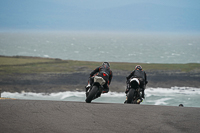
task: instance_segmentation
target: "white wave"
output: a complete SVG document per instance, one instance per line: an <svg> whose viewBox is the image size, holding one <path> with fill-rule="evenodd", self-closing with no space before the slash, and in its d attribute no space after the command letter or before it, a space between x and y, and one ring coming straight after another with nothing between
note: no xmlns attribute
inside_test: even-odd
<svg viewBox="0 0 200 133"><path fill-rule="evenodd" d="M78 54L79 52L80 51L75 51L73 52Z"/></svg>
<svg viewBox="0 0 200 133"><path fill-rule="evenodd" d="M185 87L173 87L169 88L149 88L145 90L145 93L152 95L151 94L163 95L162 94L166 95L165 94L169 95L169 94L173 95L178 94L193 95L200 95L200 90L199 88Z"/></svg>
<svg viewBox="0 0 200 133"><path fill-rule="evenodd" d="M49 55L44 55L44 57L49 57Z"/></svg>
<svg viewBox="0 0 200 133"><path fill-rule="evenodd" d="M171 98L163 98L156 100L154 105L167 105L168 104L167 101L173 99Z"/></svg>
<svg viewBox="0 0 200 133"><path fill-rule="evenodd" d="M151 96L151 95L155 95L168 94L166 95L173 94L178 94L195 95L200 95L200 90L199 88L183 87L174 87L170 88L149 88L145 89L145 94ZM22 93L14 92L16 93L4 92L3 91L2 96L4 95L8 97L11 96L28 96L45 97L63 97L61 96L69 97L73 96L77 97L81 97L86 94L84 93L86 92L65 91L67 92L46 93L42 93L26 92L20 92ZM102 94L102 96L109 97L122 97L126 94L122 92L107 92L109 93Z"/></svg>
<svg viewBox="0 0 200 133"><path fill-rule="evenodd" d="M198 101L200 100L200 89L198 88L184 87L174 87L170 88L147 88L145 91L145 98L142 104L153 105L159 105L178 106L181 102L184 106L193 107L200 107L200 105ZM65 91L67 92L48 93L50 94L44 93L23 92L19 93L15 92L16 93L4 92L0 95L3 97L10 98L22 99L39 100L48 100L69 101L79 101L84 102L85 100L85 92L79 92ZM109 93L102 94L101 97L94 100L95 102L114 103L122 103L126 100L126 96L124 92L117 93L119 92L107 92Z"/></svg>
<svg viewBox="0 0 200 133"><path fill-rule="evenodd" d="M125 93L119 92L121 93L115 92L109 92L104 94L103 94L100 96L109 97L124 97Z"/></svg>

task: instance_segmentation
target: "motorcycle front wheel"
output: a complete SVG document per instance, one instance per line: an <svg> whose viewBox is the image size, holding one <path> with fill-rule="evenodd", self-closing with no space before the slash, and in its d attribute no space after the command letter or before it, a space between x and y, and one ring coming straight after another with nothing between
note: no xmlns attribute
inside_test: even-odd
<svg viewBox="0 0 200 133"><path fill-rule="evenodd" d="M98 91L98 87L97 86L93 86L91 91L89 93L85 101L87 102L85 103L91 103L91 102L97 93Z"/></svg>
<svg viewBox="0 0 200 133"><path fill-rule="evenodd" d="M134 89L130 89L129 92L128 96L127 97L127 103L132 103L135 91Z"/></svg>

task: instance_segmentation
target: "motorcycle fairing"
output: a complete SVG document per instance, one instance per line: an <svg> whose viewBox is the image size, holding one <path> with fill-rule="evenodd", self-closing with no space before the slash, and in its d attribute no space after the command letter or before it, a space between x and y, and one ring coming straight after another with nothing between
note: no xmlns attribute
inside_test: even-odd
<svg viewBox="0 0 200 133"><path fill-rule="evenodd" d="M100 85L104 85L106 82L103 78L99 76L95 76L94 78L94 82L98 82Z"/></svg>

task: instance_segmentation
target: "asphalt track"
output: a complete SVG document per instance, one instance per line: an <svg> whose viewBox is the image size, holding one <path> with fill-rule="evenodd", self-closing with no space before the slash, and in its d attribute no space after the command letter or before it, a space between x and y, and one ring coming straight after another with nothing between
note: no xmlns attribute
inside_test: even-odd
<svg viewBox="0 0 200 133"><path fill-rule="evenodd" d="M0 133L91 133L130 133L183 133L185 132L190 133L200 133L200 108L186 107L159 106L149 105L118 104L108 103L91 103L77 102L55 101L17 100L0 100Z"/></svg>

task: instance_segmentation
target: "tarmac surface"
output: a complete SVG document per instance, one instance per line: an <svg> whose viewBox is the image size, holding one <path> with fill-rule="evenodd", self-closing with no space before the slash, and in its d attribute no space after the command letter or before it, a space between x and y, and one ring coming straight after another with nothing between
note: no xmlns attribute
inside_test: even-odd
<svg viewBox="0 0 200 133"><path fill-rule="evenodd" d="M78 102L60 101L26 100L7 100L0 100L0 132L3 133L91 133L130 133L175 133L199 133L200 129L200 108L188 107L183 107L165 106L143 105L124 104L102 103L93 103Z"/></svg>

